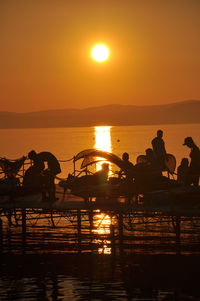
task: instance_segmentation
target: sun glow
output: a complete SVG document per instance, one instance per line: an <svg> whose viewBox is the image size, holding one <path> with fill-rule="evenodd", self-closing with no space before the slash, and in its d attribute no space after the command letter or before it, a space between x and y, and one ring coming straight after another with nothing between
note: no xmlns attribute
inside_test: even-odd
<svg viewBox="0 0 200 301"><path fill-rule="evenodd" d="M109 55L109 51L108 47L103 44L97 44L99 45L95 45L92 49L91 54L93 59L98 62L102 62L108 59Z"/></svg>

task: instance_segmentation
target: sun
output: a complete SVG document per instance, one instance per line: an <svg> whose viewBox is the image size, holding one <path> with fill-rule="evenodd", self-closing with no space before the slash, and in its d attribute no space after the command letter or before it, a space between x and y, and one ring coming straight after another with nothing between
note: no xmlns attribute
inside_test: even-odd
<svg viewBox="0 0 200 301"><path fill-rule="evenodd" d="M98 62L102 62L108 59L109 55L109 51L108 47L103 44L98 44L96 45L92 48L91 55L94 60Z"/></svg>

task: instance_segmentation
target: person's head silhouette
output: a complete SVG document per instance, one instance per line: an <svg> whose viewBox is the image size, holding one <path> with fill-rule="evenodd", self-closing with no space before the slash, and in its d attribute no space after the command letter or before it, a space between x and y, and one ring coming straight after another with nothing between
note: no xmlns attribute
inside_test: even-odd
<svg viewBox="0 0 200 301"><path fill-rule="evenodd" d="M184 145L185 145L189 147L190 148L191 148L195 145L193 140L192 137L186 137L184 140L183 146Z"/></svg>
<svg viewBox="0 0 200 301"><path fill-rule="evenodd" d="M157 132L157 136L158 138L162 138L163 136L163 131L162 130L158 130Z"/></svg>
<svg viewBox="0 0 200 301"><path fill-rule="evenodd" d="M34 160L35 159L37 155L35 151L33 150L28 153L28 157L30 160Z"/></svg>
<svg viewBox="0 0 200 301"><path fill-rule="evenodd" d="M123 152L122 159L125 161L129 161L129 155L126 151L124 154Z"/></svg>
<svg viewBox="0 0 200 301"><path fill-rule="evenodd" d="M188 167L189 166L189 162L188 158L183 158L181 161L181 166Z"/></svg>

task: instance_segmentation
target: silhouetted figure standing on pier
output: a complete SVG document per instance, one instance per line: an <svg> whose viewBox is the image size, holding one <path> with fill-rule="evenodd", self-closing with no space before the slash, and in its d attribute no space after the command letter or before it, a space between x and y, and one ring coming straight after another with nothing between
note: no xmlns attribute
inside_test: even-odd
<svg viewBox="0 0 200 301"><path fill-rule="evenodd" d="M155 158L162 168L162 170L165 166L165 161L164 163L167 154L166 153L165 144L163 138L162 140L163 135L163 131L162 130L158 130L157 133L157 137L155 137L152 141L152 145Z"/></svg>
<svg viewBox="0 0 200 301"><path fill-rule="evenodd" d="M44 152L36 153L33 149L28 155L29 159L33 161L35 167L36 166L41 172L43 171L45 176L44 177L44 183L47 189L48 195L50 201L55 201L56 197L55 192L56 192L55 185L54 180L55 182L55 176L61 172L60 164L59 163L57 159L52 153L48 152ZM47 162L47 167L48 167L45 171L45 162Z"/></svg>
<svg viewBox="0 0 200 301"><path fill-rule="evenodd" d="M188 184L193 184L194 186L198 186L199 181L200 169L200 150L194 142L192 138L193 137L185 137L183 146L184 145L188 146L191 150L190 155L189 155L191 159L189 167L188 178Z"/></svg>

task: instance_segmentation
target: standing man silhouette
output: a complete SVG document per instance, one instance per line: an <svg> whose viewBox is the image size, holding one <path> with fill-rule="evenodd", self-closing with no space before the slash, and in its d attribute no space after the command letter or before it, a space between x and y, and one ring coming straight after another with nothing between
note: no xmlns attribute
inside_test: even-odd
<svg viewBox="0 0 200 301"><path fill-rule="evenodd" d="M157 133L157 137L154 138L151 143L152 143L153 150L155 158L162 168L162 170L165 166L165 162L164 161L166 157L167 153L166 154L165 143L163 139L162 140L163 135L163 131L162 130L158 130Z"/></svg>
<svg viewBox="0 0 200 301"><path fill-rule="evenodd" d="M189 177L188 180L188 184L193 184L194 186L198 186L200 173L200 150L194 142L192 138L193 137L186 137L184 140L184 144L182 145L185 145L191 149L190 155L189 155L191 159L189 167L189 171L188 173Z"/></svg>

